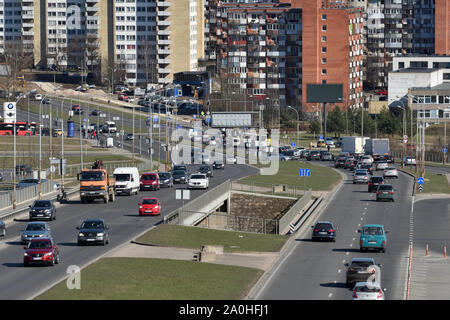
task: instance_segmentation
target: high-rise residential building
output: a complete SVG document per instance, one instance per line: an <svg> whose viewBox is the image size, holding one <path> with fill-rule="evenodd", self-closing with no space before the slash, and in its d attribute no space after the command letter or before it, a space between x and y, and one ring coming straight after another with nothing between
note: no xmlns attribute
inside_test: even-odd
<svg viewBox="0 0 450 320"><path fill-rule="evenodd" d="M435 0L435 54L442 54L446 55L450 54L450 28L449 24L450 14L450 2L447 0Z"/></svg>
<svg viewBox="0 0 450 320"><path fill-rule="evenodd" d="M307 112L318 111L318 103L307 103L307 84L328 84L343 83L343 103L337 103L338 106L344 109L348 107L358 108L363 106L363 62L364 52L363 43L364 25L365 21L362 8L349 6L346 0L337 1L307 0L283 0L290 3L292 8L302 8L302 68L301 72L302 88L302 110Z"/></svg>

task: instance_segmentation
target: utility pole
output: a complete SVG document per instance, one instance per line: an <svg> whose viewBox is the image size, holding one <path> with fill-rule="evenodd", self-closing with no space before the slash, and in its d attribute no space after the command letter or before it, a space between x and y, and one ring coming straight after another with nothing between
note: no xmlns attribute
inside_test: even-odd
<svg viewBox="0 0 450 320"><path fill-rule="evenodd" d="M161 141L160 122L161 124L160 117L160 109L158 106L158 171L157 169L158 173L160 169L161 155Z"/></svg>
<svg viewBox="0 0 450 320"><path fill-rule="evenodd" d="M170 171L169 162L169 130L169 126L168 119L169 121L169 118L166 113L166 166L165 164L166 171Z"/></svg>
<svg viewBox="0 0 450 320"><path fill-rule="evenodd" d="M16 209L16 173L17 175L16 166L16 121L14 121L13 124L14 134L13 132L14 138L14 143L13 141L14 146L13 159L14 157L13 164L13 209Z"/></svg>
<svg viewBox="0 0 450 320"><path fill-rule="evenodd" d="M132 132L133 139L132 140L132 165L134 166L135 161L135 157L134 152L135 154L135 107L133 107L132 115L133 119Z"/></svg>
<svg viewBox="0 0 450 320"><path fill-rule="evenodd" d="M50 112L49 118L50 122L49 126L49 130L50 134L49 135L50 147L49 154L50 152L50 156L51 160L53 158L52 141L52 113L51 102L49 105L49 114ZM53 178L53 174L52 167L54 165L51 165L50 168L50 179L52 182Z"/></svg>
<svg viewBox="0 0 450 320"><path fill-rule="evenodd" d="M40 133L39 136L39 199L42 199L42 179L41 175L42 171L42 102L45 98L47 96L44 96L41 101L39 107L39 132Z"/></svg>
<svg viewBox="0 0 450 320"><path fill-rule="evenodd" d="M63 165L64 155L64 133L63 122L64 124L63 117L63 107L64 97L61 104L61 146L61 160L60 164L61 168L61 190L64 190L64 169Z"/></svg>

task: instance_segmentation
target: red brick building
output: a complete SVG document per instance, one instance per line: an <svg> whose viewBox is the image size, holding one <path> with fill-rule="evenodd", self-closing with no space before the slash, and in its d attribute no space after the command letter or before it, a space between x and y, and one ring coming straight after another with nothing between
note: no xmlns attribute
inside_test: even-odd
<svg viewBox="0 0 450 320"><path fill-rule="evenodd" d="M435 0L435 54L442 54L446 55L450 54L450 2L447 0Z"/></svg>

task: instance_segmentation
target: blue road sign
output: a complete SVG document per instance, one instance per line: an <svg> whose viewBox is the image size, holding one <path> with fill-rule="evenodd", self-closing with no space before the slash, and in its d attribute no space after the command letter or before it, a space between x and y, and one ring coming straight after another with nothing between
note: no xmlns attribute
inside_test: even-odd
<svg viewBox="0 0 450 320"><path fill-rule="evenodd" d="M158 122L158 118L156 116L154 119L154 122Z"/></svg>
<svg viewBox="0 0 450 320"><path fill-rule="evenodd" d="M443 153L447 153L447 148L443 148L442 151Z"/></svg>
<svg viewBox="0 0 450 320"><path fill-rule="evenodd" d="M295 142L292 142L291 145L291 147L295 147L296 143L295 145Z"/></svg>
<svg viewBox="0 0 450 320"><path fill-rule="evenodd" d="M308 176L312 175L311 174L311 170L309 169L299 169L299 176L303 177Z"/></svg>
<svg viewBox="0 0 450 320"><path fill-rule="evenodd" d="M424 178L420 177L417 179L417 183L420 185L422 185L424 182Z"/></svg>
<svg viewBox="0 0 450 320"><path fill-rule="evenodd" d="M182 129L182 127L183 126L179 125L178 124L177 129Z"/></svg>
<svg viewBox="0 0 450 320"><path fill-rule="evenodd" d="M323 136L321 134L319 137L319 140L323 140Z"/></svg>
<svg viewBox="0 0 450 320"><path fill-rule="evenodd" d="M206 122L208 123L212 120L210 118L206 118Z"/></svg>
<svg viewBox="0 0 450 320"><path fill-rule="evenodd" d="M196 119L196 115L193 115L193 118Z"/></svg>
<svg viewBox="0 0 450 320"><path fill-rule="evenodd" d="M174 89L174 96L177 97L181 97L182 95L182 89Z"/></svg>
<svg viewBox="0 0 450 320"><path fill-rule="evenodd" d="M151 120L151 117L147 117L147 120Z"/></svg>

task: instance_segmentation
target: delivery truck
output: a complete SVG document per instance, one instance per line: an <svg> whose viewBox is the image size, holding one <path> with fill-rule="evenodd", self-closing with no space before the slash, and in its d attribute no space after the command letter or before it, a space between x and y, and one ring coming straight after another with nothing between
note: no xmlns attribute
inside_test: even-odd
<svg viewBox="0 0 450 320"><path fill-rule="evenodd" d="M365 137L359 137L361 136L356 137L352 136L347 136L349 137L343 137L342 140L342 152L346 152L354 154L363 154L365 151L364 146L365 148L365 141L369 138Z"/></svg>
<svg viewBox="0 0 450 320"><path fill-rule="evenodd" d="M389 139L368 139L366 142L365 149L365 153L373 156L389 154Z"/></svg>

